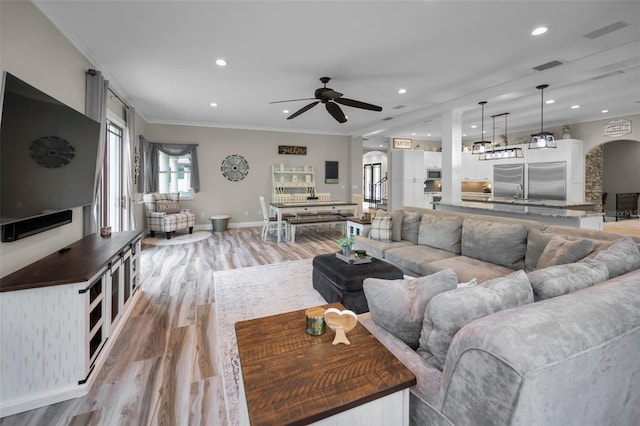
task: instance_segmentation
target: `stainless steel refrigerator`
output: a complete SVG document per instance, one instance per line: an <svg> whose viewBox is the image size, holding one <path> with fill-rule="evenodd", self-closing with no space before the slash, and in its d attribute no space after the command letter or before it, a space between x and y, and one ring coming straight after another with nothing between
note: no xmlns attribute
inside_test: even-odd
<svg viewBox="0 0 640 426"><path fill-rule="evenodd" d="M550 162L548 163L532 163L528 164L528 198L533 199L566 200L566 162Z"/></svg>
<svg viewBox="0 0 640 426"><path fill-rule="evenodd" d="M505 164L503 165L494 165L493 176L493 197L506 197L513 198L517 195L519 198L523 198L524 178L524 164Z"/></svg>

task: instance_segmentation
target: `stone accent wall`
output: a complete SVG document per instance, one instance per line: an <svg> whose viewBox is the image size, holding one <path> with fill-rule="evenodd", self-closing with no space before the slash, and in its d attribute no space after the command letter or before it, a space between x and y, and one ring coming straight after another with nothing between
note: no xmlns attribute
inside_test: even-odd
<svg viewBox="0 0 640 426"><path fill-rule="evenodd" d="M591 150L586 156L585 161L585 201L595 203L597 204L596 211L603 211L603 204L602 200L603 188L604 158L604 152L603 145L599 145Z"/></svg>

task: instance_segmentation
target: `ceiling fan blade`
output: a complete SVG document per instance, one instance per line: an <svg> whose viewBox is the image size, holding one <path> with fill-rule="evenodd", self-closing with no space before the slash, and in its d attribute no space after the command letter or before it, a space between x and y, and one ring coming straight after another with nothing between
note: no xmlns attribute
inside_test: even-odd
<svg viewBox="0 0 640 426"><path fill-rule="evenodd" d="M313 100L316 98L302 98L300 99L293 99L289 100L273 101L269 102L270 104L281 103L298 101L309 100Z"/></svg>
<svg viewBox="0 0 640 426"><path fill-rule="evenodd" d="M336 98L335 102L348 106L358 108L376 111L382 111L382 107L351 99L345 98Z"/></svg>
<svg viewBox="0 0 640 426"><path fill-rule="evenodd" d="M326 108L328 112L332 115L334 119L341 123L345 123L347 120L339 105L333 102L327 102L326 104Z"/></svg>
<svg viewBox="0 0 640 426"><path fill-rule="evenodd" d="M305 106L294 113L288 117L287 118L288 120L296 117L310 109L319 103L321 101L315 101Z"/></svg>

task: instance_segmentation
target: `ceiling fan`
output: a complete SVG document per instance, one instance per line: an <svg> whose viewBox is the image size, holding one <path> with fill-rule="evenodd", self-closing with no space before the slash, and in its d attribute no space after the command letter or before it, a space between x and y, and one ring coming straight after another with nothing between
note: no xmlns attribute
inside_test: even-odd
<svg viewBox="0 0 640 426"><path fill-rule="evenodd" d="M272 103L279 103L306 100L315 100L315 101L303 107L288 117L286 119L292 119L307 111L315 106L319 103L324 103L329 114L336 120L341 123L348 121L342 110L338 104L358 108L376 111L382 111L382 107L347 98L342 98L343 94L325 86L331 79L328 77L321 77L320 80L324 85L324 87L316 89L314 94L314 98L306 98L269 102Z"/></svg>

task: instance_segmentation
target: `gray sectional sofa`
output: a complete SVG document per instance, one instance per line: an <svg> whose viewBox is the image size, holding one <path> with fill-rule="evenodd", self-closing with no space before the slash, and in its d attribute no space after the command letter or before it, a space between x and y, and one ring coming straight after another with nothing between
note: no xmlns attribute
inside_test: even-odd
<svg viewBox="0 0 640 426"><path fill-rule="evenodd" d="M545 225L541 223L411 208L390 213L395 223L395 241L385 242L363 237L356 238L356 247L396 265L415 278L395 280L366 279L363 286L371 312L359 315L360 322L416 375L418 384L411 389L409 421L416 425L640 425L640 239L598 231Z"/></svg>

